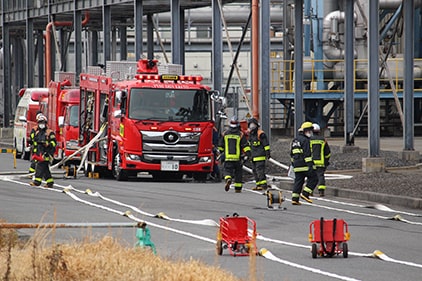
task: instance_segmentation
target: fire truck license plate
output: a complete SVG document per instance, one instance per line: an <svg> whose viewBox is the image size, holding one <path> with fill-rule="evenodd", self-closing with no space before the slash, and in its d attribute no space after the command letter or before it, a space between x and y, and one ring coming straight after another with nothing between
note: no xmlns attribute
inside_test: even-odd
<svg viewBox="0 0 422 281"><path fill-rule="evenodd" d="M179 171L179 161L161 161L161 170L164 171Z"/></svg>

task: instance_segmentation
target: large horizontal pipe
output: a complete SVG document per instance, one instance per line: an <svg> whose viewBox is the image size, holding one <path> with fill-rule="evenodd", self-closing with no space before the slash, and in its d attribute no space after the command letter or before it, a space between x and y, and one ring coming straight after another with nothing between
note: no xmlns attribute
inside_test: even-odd
<svg viewBox="0 0 422 281"><path fill-rule="evenodd" d="M250 12L250 6L233 7L235 6L224 6L223 11L224 17L227 24L238 24L242 25L245 24ZM210 24L212 21L212 8L207 7L203 8L185 10L185 23L193 25ZM282 6L273 6L270 10L271 24L282 24L283 21L282 16ZM171 13L169 12L163 13L155 14L154 18L158 21L159 24L166 24L170 25L171 21Z"/></svg>
<svg viewBox="0 0 422 281"><path fill-rule="evenodd" d="M396 9L402 4L404 0L379 0L379 8L382 9ZM414 0L414 6L417 7L421 6L422 2L422 0Z"/></svg>

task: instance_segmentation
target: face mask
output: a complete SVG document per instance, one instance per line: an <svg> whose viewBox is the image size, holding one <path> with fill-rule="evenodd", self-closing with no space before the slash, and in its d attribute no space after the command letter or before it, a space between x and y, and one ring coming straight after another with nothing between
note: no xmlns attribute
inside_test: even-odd
<svg viewBox="0 0 422 281"><path fill-rule="evenodd" d="M252 130L256 129L257 128L256 124L252 123L249 125L249 129Z"/></svg>
<svg viewBox="0 0 422 281"><path fill-rule="evenodd" d="M309 138L313 135L312 131L308 131L304 134Z"/></svg>
<svg viewBox="0 0 422 281"><path fill-rule="evenodd" d="M46 125L42 123L37 126L41 129L44 129Z"/></svg>

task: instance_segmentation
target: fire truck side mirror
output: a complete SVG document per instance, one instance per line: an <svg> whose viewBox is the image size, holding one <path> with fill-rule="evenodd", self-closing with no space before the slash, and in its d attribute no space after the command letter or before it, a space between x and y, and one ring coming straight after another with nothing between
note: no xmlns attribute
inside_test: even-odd
<svg viewBox="0 0 422 281"><path fill-rule="evenodd" d="M64 127L64 116L59 116L58 119L58 123L59 127Z"/></svg>
<svg viewBox="0 0 422 281"><path fill-rule="evenodd" d="M122 91L118 90L115 94L117 103L120 103L120 116L125 114L126 113L126 109L127 93L126 91Z"/></svg>

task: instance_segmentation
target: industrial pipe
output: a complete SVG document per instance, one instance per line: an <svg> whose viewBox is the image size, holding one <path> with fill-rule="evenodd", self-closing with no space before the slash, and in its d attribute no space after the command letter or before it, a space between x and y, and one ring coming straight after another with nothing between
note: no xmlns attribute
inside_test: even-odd
<svg viewBox="0 0 422 281"><path fill-rule="evenodd" d="M251 70L252 76L252 105L253 103L252 109L252 113L253 117L259 120L259 56L260 58L259 51L259 0L252 0L252 43L251 41L252 47L252 72Z"/></svg>
<svg viewBox="0 0 422 281"><path fill-rule="evenodd" d="M47 87L49 82L52 80L52 73L51 51L51 30L53 26L72 26L74 22L70 21L56 21L54 22L49 22L46 27L45 44L45 86ZM82 26L84 26L88 23L89 19L89 13L87 10L85 13L85 17L82 22Z"/></svg>

